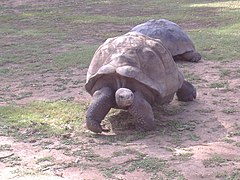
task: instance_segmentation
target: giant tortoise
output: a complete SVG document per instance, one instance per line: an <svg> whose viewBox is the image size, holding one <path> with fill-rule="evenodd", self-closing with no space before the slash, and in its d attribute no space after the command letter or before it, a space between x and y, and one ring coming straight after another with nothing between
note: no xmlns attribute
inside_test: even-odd
<svg viewBox="0 0 240 180"><path fill-rule="evenodd" d="M187 34L187 33L183 31L180 27L180 26L175 23L165 19L161 19L157 20L152 19L144 23L138 25L132 28L131 31L136 31L153 38L160 39L163 43L169 50L173 56L174 60L182 60L194 62L198 62L201 58L201 55L196 50L193 42Z"/></svg>
<svg viewBox="0 0 240 180"><path fill-rule="evenodd" d="M145 131L154 129L155 123L152 107L153 103L158 103L163 104L171 102L176 92L179 101L192 101L196 96L196 90L193 85L185 80L183 75L177 67L169 51L164 46L161 41L157 40L136 32L130 32L121 36L107 39L96 51L90 64L87 74L85 88L92 96L92 100L86 112L86 127L90 130L96 133L100 133L106 130L100 124L112 107L127 110L133 117L137 129Z"/></svg>

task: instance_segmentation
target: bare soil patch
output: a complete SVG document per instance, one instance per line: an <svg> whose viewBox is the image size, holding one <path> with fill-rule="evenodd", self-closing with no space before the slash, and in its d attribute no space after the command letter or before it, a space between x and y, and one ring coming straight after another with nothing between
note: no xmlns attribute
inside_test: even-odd
<svg viewBox="0 0 240 180"><path fill-rule="evenodd" d="M10 103L23 104L27 103L31 101L42 100L68 100L81 101L85 100L90 97L86 92L83 87L85 82L85 76L88 69L73 69L68 71L60 72L51 72L39 73L29 72L22 76L9 76L1 78L2 80L2 85L0 91L0 105L5 105ZM9 66L10 64L6 65Z"/></svg>

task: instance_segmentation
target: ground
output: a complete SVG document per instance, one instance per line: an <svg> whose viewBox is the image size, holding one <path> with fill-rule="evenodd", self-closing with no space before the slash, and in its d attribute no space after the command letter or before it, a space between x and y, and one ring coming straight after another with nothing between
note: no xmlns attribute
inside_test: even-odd
<svg viewBox="0 0 240 180"><path fill-rule="evenodd" d="M240 124L239 120L240 106L239 98L240 94L240 71L239 66L240 60L222 61L209 60L204 57L199 63L183 62L177 62L178 66L184 73L187 79L194 84L197 90L197 98L192 102L182 103L175 99L169 105L159 106L153 106L157 124L157 130L146 133L137 132L130 126L122 125L129 115L125 112L113 111L108 118L112 125L111 132L97 135L86 130L83 134L75 131L61 136L43 137L35 136L36 132L29 127L24 129L15 128L6 131L6 127L0 127L0 179L96 179L100 180L111 179L143 180L150 179L186 179L190 180L205 179L240 179ZM72 67L61 71L25 70L26 62L18 64L10 62L1 64L2 69L14 69L19 71L24 68L24 72L9 74L1 77L0 105L5 106L11 104L24 105L37 100L66 100L78 103L83 102L89 103L91 98L84 89L87 68L78 68ZM5 1L13 6L18 6L33 1ZM41 62L33 61L31 65L42 66ZM10 136L14 133L8 131L19 131L21 135ZM94 42L100 42L103 40L95 38ZM120 26L110 26L117 30ZM8 41L18 41L13 37ZM123 32L129 27L124 25ZM54 4L56 1L48 1Z"/></svg>
<svg viewBox="0 0 240 180"><path fill-rule="evenodd" d="M13 137L0 136L1 141L1 157L12 155L10 158L4 158L0 164L2 170L1 177L13 178L22 174L26 175L45 174L51 179L62 177L68 179L107 179L115 178L124 179L146 179L146 177L153 178L157 176L161 177L162 172L168 177L184 177L187 179L209 179L222 178L239 174L240 161L239 156L239 132L240 128L239 119L239 98L240 93L238 90L240 82L238 68L239 61L219 63L203 60L198 63L180 63L180 67L194 83L197 89L197 99L189 103L181 103L175 100L169 106L159 107L155 107L155 111L160 107L160 112L156 112L157 119L159 126L158 131L148 134L144 137L127 141L121 138L123 135L127 137L130 132L126 131L106 133L102 135L90 137L86 137L79 142L63 143L65 139L53 138L27 142L17 141ZM14 79L14 87L9 80L4 80L5 85L12 85L12 91L7 91L6 96L12 93L16 94L29 91L33 92L31 97L14 99L15 102L20 104L39 98L47 100L52 99L56 99L70 95L77 101L90 97L83 91L81 82L78 88L74 87L71 82L75 82L79 78L83 84L86 73L86 70L81 71L73 70L69 78L65 73L46 75L36 74L33 76L20 77L19 79ZM132 172L124 168L120 171L126 171L124 174L120 173L115 166L131 166L138 157L139 152L145 158L153 157L159 159L165 163L163 167L155 172L154 167L148 167L147 161L145 165L146 171L136 170ZM59 79L70 79L66 86L66 90L59 92L55 92L54 80ZM20 89L23 78L25 82L35 82L35 83ZM101 136L114 136L113 143L109 143ZM71 136L76 142L81 136L72 134ZM109 177L102 175L107 173L114 174ZM45 180L46 176L38 176ZM150 166L156 163L149 162ZM7 148L8 143L11 147ZM19 157L21 161L17 162ZM95 160L99 158L104 160Z"/></svg>

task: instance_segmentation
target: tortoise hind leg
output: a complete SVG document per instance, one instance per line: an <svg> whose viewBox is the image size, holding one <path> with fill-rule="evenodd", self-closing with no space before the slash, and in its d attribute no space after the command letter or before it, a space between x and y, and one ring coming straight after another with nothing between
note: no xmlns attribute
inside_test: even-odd
<svg viewBox="0 0 240 180"><path fill-rule="evenodd" d="M191 52L187 52L183 54L179 55L173 57L175 61L181 60L182 61L198 62L201 58L201 57L200 53L199 53L195 51L189 51Z"/></svg>
<svg viewBox="0 0 240 180"><path fill-rule="evenodd" d="M100 133L103 131L107 131L103 129L100 124L101 122L113 106L114 104L114 94L113 92L110 88L106 87L105 87L101 89L96 91L93 95L93 98L88 109L86 113L86 125L88 129L96 133Z"/></svg>
<svg viewBox="0 0 240 180"><path fill-rule="evenodd" d="M184 81L182 87L179 89L178 90L176 93L177 96L179 101L193 101L194 98L195 100L196 96L196 89L192 84L187 81Z"/></svg>
<svg viewBox="0 0 240 180"><path fill-rule="evenodd" d="M154 117L151 105L144 99L143 95L139 92L135 92L134 95L134 100L133 104L129 107L128 111L134 118L136 126L136 128L140 130L145 131L153 130L155 127Z"/></svg>

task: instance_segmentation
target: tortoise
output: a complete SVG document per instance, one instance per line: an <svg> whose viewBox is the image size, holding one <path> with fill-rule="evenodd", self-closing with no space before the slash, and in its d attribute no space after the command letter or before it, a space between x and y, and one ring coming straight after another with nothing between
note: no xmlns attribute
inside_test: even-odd
<svg viewBox="0 0 240 180"><path fill-rule="evenodd" d="M153 19L138 25L132 28L131 31L135 31L151 37L153 38L160 39L167 48L168 48L172 55L174 60L182 60L186 61L197 62L201 59L201 55L196 50L193 42L187 34L187 33L183 31L180 27L180 26L175 23L165 19L161 19L157 20Z"/></svg>
<svg viewBox="0 0 240 180"><path fill-rule="evenodd" d="M137 130L147 131L155 129L155 123L152 106L155 103L163 104L171 102L176 92L179 101L192 101L196 96L196 90L194 86L185 80L183 75L178 69L170 53L163 45L161 41L157 40L136 32L129 32L129 33L116 37L107 39L96 51L89 66L86 79L85 88L88 93L93 96L86 113L86 128L95 133L100 133L108 130L100 126L101 122L105 117L111 108L122 109L126 110L134 117L134 124Z"/></svg>

